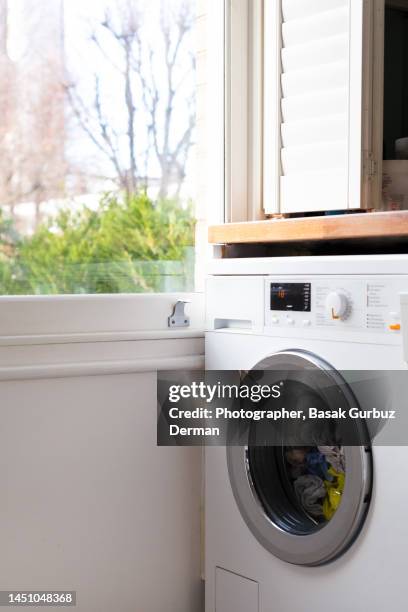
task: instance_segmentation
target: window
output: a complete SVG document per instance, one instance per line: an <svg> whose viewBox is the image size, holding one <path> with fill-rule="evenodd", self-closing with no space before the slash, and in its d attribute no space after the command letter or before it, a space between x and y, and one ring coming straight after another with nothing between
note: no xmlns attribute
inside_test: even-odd
<svg viewBox="0 0 408 612"><path fill-rule="evenodd" d="M225 37L226 44L225 97L225 201L226 205L225 215L226 221L234 222L262 218L262 158L263 124L264 120L262 95L263 89L263 24L264 4L263 0L226 0Z"/></svg>
<svg viewBox="0 0 408 612"><path fill-rule="evenodd" d="M218 68L211 73L208 66L216 53L218 66L222 62L222 47L212 51L207 42L219 43L208 32L208 15L217 12L213 0L150 0L15 0L1 4L0 106L2 121L0 128L0 294L138 293L145 292L191 291L200 286L208 214L207 203L213 186L207 187L212 162L206 151L221 101L208 101ZM214 159L223 156L214 150L222 144L213 141ZM212 173L214 184L221 178ZM218 195L214 207L222 204Z"/></svg>

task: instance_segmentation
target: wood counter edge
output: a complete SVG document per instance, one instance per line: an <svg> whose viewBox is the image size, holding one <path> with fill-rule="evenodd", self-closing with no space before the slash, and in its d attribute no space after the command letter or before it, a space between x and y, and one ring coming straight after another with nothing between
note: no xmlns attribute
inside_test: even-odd
<svg viewBox="0 0 408 612"><path fill-rule="evenodd" d="M209 243L214 244L274 243L287 242L334 240L345 239L391 237L408 237L408 211L394 211L392 212L379 212L321 216L286 219L275 219L238 223L228 223L221 225L210 226L208 232Z"/></svg>

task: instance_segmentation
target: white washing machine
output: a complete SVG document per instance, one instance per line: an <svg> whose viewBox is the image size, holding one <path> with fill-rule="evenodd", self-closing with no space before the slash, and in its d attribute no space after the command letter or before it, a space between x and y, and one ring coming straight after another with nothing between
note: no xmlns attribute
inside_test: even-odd
<svg viewBox="0 0 408 612"><path fill-rule="evenodd" d="M403 610L407 606L408 504L408 446L369 446L360 444L336 449L343 456L345 477L340 504L332 516L318 521L301 507L282 468L282 462L288 455L285 448L218 447L206 449L206 612L382 612L386 609ZM207 288L207 324L206 349L207 369L219 370L284 369L289 366L328 371L330 376L341 370L396 370L407 369L402 343L400 315L400 293L408 290L408 256L346 257L222 260L213 262Z"/></svg>

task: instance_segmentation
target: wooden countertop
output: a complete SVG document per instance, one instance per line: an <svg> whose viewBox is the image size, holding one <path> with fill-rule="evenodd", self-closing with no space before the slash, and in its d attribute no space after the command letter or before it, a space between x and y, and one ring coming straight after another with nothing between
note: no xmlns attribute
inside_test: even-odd
<svg viewBox="0 0 408 612"><path fill-rule="evenodd" d="M317 241L395 237L396 238L408 238L408 211L396 211L392 212L382 212L306 217L287 219L274 219L243 223L231 223L209 227L209 242L213 244L275 243L290 242Z"/></svg>

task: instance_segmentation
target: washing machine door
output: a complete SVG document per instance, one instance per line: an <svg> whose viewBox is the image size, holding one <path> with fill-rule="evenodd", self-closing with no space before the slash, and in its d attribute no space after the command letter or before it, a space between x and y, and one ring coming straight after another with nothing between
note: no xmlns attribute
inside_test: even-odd
<svg viewBox="0 0 408 612"><path fill-rule="evenodd" d="M359 534L367 514L371 493L373 473L371 448L368 444L364 424L359 421L357 435L361 435L361 444L350 446L267 446L251 445L249 435L247 447L230 446L226 449L230 481L237 504L248 527L263 546L280 559L293 564L313 566L325 564L337 558L347 550ZM332 388L341 387L343 403L347 402L350 407L359 407L355 397L340 374L322 359L306 352L294 350L277 353L260 362L253 369L257 371L274 370L281 372L291 370L314 372L331 379ZM337 409L339 405L330 405L330 397L322 393L317 384L310 391L326 409ZM292 385L294 394L293 402L298 401L296 385ZM312 386L314 377L310 375L306 378Z"/></svg>

